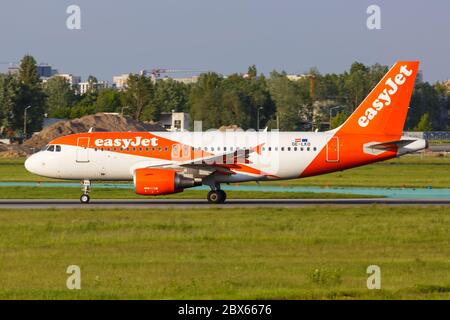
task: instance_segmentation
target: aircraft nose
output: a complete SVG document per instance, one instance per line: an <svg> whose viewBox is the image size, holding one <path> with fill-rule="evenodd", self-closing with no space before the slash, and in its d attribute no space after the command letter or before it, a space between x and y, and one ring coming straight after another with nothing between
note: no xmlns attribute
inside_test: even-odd
<svg viewBox="0 0 450 320"><path fill-rule="evenodd" d="M34 174L38 174L37 171L38 165L37 154L34 154L27 158L24 164L25 167L27 171Z"/></svg>

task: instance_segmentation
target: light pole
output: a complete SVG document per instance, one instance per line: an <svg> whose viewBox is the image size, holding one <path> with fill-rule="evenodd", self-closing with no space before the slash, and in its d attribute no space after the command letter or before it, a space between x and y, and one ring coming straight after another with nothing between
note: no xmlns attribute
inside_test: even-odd
<svg viewBox="0 0 450 320"><path fill-rule="evenodd" d="M341 106L337 106L335 107L331 107L329 110L330 115L329 116L329 126L331 130L332 111L332 110L337 109L343 108Z"/></svg>
<svg viewBox="0 0 450 320"><path fill-rule="evenodd" d="M258 107L257 112L257 131L259 131L259 114L260 110L264 109L262 108L264 107Z"/></svg>
<svg viewBox="0 0 450 320"><path fill-rule="evenodd" d="M24 110L24 139L28 138L27 137L27 110L32 107L31 106L27 106Z"/></svg>
<svg viewBox="0 0 450 320"><path fill-rule="evenodd" d="M130 106L125 106L121 108L121 116L123 116L124 109L128 109L129 107Z"/></svg>

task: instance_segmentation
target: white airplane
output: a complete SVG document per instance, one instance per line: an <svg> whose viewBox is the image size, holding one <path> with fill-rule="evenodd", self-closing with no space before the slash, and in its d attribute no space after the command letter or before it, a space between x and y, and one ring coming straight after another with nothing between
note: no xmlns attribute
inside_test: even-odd
<svg viewBox="0 0 450 320"><path fill-rule="evenodd" d="M426 148L428 143L423 139L401 136L418 68L419 62L400 61L395 64L355 111L340 127L326 132L218 132L88 132L59 137L50 142L45 148L29 157L25 163L26 169L32 173L50 178L81 180L83 193L80 198L81 203L89 203L90 180L133 181L136 193L142 195L160 195L180 192L187 188L207 184L211 189L206 199L211 203L223 203L227 196L220 186L224 183L294 179L329 173L389 159Z"/></svg>

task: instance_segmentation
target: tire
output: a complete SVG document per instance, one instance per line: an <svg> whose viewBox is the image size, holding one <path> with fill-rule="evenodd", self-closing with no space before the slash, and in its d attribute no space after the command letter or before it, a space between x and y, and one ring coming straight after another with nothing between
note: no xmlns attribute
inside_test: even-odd
<svg viewBox="0 0 450 320"><path fill-rule="evenodd" d="M85 194L83 194L82 196L81 194L80 201L81 203L85 204L89 203L90 199L89 195Z"/></svg>
<svg viewBox="0 0 450 320"><path fill-rule="evenodd" d="M213 190L209 192L207 196L207 199L209 203L218 204L222 203L225 201L224 192L220 190Z"/></svg>
<svg viewBox="0 0 450 320"><path fill-rule="evenodd" d="M222 203L224 203L226 200L227 196L226 192L222 190L218 190L221 194L222 199L221 202Z"/></svg>

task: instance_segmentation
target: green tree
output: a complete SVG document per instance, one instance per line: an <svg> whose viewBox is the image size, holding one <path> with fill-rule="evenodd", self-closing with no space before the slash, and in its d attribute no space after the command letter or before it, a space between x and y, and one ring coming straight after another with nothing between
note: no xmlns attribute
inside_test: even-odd
<svg viewBox="0 0 450 320"><path fill-rule="evenodd" d="M337 116L332 117L330 123L330 129L333 129L338 127L342 124L344 123L347 118L347 116L346 114L342 112L339 112L335 115Z"/></svg>
<svg viewBox="0 0 450 320"><path fill-rule="evenodd" d="M111 88L99 89L98 93L97 98L95 102L95 112L121 112L122 104L122 94L121 92Z"/></svg>
<svg viewBox="0 0 450 320"><path fill-rule="evenodd" d="M311 123L312 119L311 109L312 103L309 93L309 79L305 79L302 81L292 81L287 78L285 73L279 73L273 70L268 81L268 85L271 96L274 101L276 106L276 110L280 126L280 130L290 131L302 129L302 123Z"/></svg>
<svg viewBox="0 0 450 320"><path fill-rule="evenodd" d="M410 129L416 127L425 113L427 113L434 130L446 130L448 125L448 113L450 100L446 97L444 93L437 90L435 86L431 85L427 82L422 82L416 84L412 95L406 123L406 128Z"/></svg>
<svg viewBox="0 0 450 320"><path fill-rule="evenodd" d="M186 84L175 81L172 79L164 79L156 82L154 86L154 93L151 105L155 113L155 119L159 119L160 113L163 112L172 112L173 109L176 112L188 111L188 102L189 90L190 86Z"/></svg>
<svg viewBox="0 0 450 320"><path fill-rule="evenodd" d="M248 78L252 79L257 77L257 70L256 65L251 65L253 66L249 66L247 73Z"/></svg>
<svg viewBox="0 0 450 320"><path fill-rule="evenodd" d="M352 110L356 109L364 98L365 98L370 89L368 89L370 86L367 67L363 63L354 62L351 67L350 73L344 73L345 88L349 102L352 106Z"/></svg>
<svg viewBox="0 0 450 320"><path fill-rule="evenodd" d="M22 60L20 66L18 78L19 82L18 94L14 108L14 127L23 129L24 113L25 108L32 106L27 111L27 135L34 131L38 131L42 128L42 124L44 116L45 100L45 95L42 89L41 82L38 76L37 68L35 59L29 55L25 55Z"/></svg>
<svg viewBox="0 0 450 320"><path fill-rule="evenodd" d="M416 131L422 131L420 132L427 131L432 131L433 129L432 123L431 122L430 117L428 113L424 113L426 114L423 114L419 121L417 125L414 129Z"/></svg>
<svg viewBox="0 0 450 320"><path fill-rule="evenodd" d="M36 86L40 85L40 81L37 69L37 67L35 59L30 55L26 55L22 58L19 71L19 80L24 84L31 86Z"/></svg>
<svg viewBox="0 0 450 320"><path fill-rule="evenodd" d="M75 93L70 84L66 79L62 77L56 76L48 80L44 87L44 91L47 97L46 102L46 111L49 117L59 118L63 118L70 117L70 110L75 100Z"/></svg>
<svg viewBox="0 0 450 320"><path fill-rule="evenodd" d="M133 118L137 120L154 120L157 112L152 104L152 100L154 95L154 86L151 79L143 75L138 75L130 74L128 80L127 89L125 92L125 102L129 107L125 112L132 114Z"/></svg>
<svg viewBox="0 0 450 320"><path fill-rule="evenodd" d="M9 75L0 75L0 103L1 133L3 135L9 136L13 135L15 119L14 109L18 92L19 85L16 77Z"/></svg>
<svg viewBox="0 0 450 320"><path fill-rule="evenodd" d="M275 110L275 105L270 95L265 77L244 77L238 74L234 74L229 76L225 79L214 73L210 73L201 75L198 82L192 86L189 97L190 112L192 120L203 120L203 128L217 128L223 125L229 125L233 124L245 129L258 127L257 120L259 113L260 126L264 126L273 115Z"/></svg>
<svg viewBox="0 0 450 320"><path fill-rule="evenodd" d="M222 107L222 99L224 91L222 85L223 78L216 73L205 73L200 76L196 84L192 88L189 95L190 115L192 120L202 121L203 129L218 128L223 124L227 124L222 117L227 117Z"/></svg>

